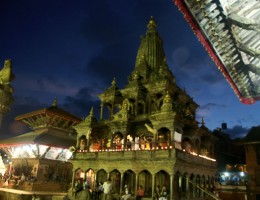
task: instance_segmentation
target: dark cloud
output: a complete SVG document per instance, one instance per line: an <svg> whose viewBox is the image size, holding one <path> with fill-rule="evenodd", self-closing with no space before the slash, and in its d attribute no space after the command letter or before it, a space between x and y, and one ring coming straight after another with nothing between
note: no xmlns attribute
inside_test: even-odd
<svg viewBox="0 0 260 200"><path fill-rule="evenodd" d="M30 130L28 126L20 122L15 121L15 118L20 115L39 109L44 107L45 106L41 103L40 103L38 99L34 97L24 96L16 96L14 97L15 101L11 106L11 110L7 113L4 115L2 127L0 131L0 138L3 138L15 136L26 132Z"/></svg>
<svg viewBox="0 0 260 200"><path fill-rule="evenodd" d="M95 112L96 113L97 113L100 103L100 102L97 98L96 88L92 88L84 87L85 88L81 88L78 93L74 96L68 96L65 98L65 102L62 106L66 111L70 112L75 115L82 118L82 117L86 117L89 113L91 108L93 107Z"/></svg>
<svg viewBox="0 0 260 200"><path fill-rule="evenodd" d="M51 88L57 90L66 88L65 87L65 85L58 81L60 80L52 76L46 76L43 78L38 78L36 81L37 85L39 90L44 91L48 90L47 91Z"/></svg>
<svg viewBox="0 0 260 200"><path fill-rule="evenodd" d="M227 105L214 103L210 103L203 105L198 108L200 110L209 110L213 108L224 108L229 107Z"/></svg>
<svg viewBox="0 0 260 200"><path fill-rule="evenodd" d="M242 126L240 125L235 125L234 127L230 128L229 128L226 130L223 131L229 135L231 139L242 138L246 136L250 129Z"/></svg>
<svg viewBox="0 0 260 200"><path fill-rule="evenodd" d="M91 59L87 66L85 70L86 75L90 77L93 76L101 82L105 83L106 87L109 87L114 77L115 77L118 85L122 87L123 86L127 83L127 78L130 74L130 72L134 69L135 61L135 57L137 49L137 45L136 44L134 49L132 45L128 45L124 44L120 46L115 45L113 49L105 48L96 56ZM126 49L126 47L128 48L130 49Z"/></svg>

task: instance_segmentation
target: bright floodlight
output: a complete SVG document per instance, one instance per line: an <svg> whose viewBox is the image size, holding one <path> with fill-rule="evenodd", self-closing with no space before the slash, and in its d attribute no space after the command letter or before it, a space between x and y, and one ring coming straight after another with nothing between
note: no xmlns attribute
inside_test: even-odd
<svg viewBox="0 0 260 200"><path fill-rule="evenodd" d="M227 177L229 177L229 173L228 172L224 172L224 176Z"/></svg>

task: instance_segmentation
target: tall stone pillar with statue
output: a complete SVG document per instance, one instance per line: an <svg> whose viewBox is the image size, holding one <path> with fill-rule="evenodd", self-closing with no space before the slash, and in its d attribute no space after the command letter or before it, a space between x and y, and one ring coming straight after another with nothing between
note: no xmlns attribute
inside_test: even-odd
<svg viewBox="0 0 260 200"><path fill-rule="evenodd" d="M0 127L1 129L4 114L8 112L13 101L13 99L12 95L14 90L10 83L14 79L14 75L12 72L12 64L11 60L5 60L4 65L0 72Z"/></svg>

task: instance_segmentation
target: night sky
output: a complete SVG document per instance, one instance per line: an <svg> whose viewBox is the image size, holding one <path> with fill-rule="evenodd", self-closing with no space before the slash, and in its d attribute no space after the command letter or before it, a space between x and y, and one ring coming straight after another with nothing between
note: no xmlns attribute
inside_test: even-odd
<svg viewBox="0 0 260 200"><path fill-rule="evenodd" d="M171 0L103 0L99 1L93 0L79 0L75 1L63 0L26 0L22 1L2 0L0 10L0 63L1 70L5 59L11 59L13 64L13 72L16 76L12 84L14 88L14 102L9 113L5 115L0 137L11 137L28 131L21 124L14 121L16 116L38 109L50 106L56 96L59 107L81 118L86 117L93 105L95 113L99 113L99 106L100 102L97 95L110 86L115 76L118 87L122 89L127 83L127 78L134 68L135 60L140 41L140 36L146 33L146 27L151 15L155 18L160 36L163 38L167 62L177 81L177 85L186 90L196 103L200 105L197 111L197 121L201 121L203 116L207 127L211 130L221 127L221 123L227 123L228 128L227 132L233 138L243 136L253 126L259 126L259 114L260 106L259 101L252 105L245 105L241 103L229 84L213 62L192 31L182 14Z"/></svg>

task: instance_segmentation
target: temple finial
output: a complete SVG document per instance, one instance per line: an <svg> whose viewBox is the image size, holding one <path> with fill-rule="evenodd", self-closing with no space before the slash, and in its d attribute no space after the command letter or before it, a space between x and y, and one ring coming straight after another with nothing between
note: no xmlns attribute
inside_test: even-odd
<svg viewBox="0 0 260 200"><path fill-rule="evenodd" d="M111 83L112 86L116 85L116 81L115 77L114 77Z"/></svg>
<svg viewBox="0 0 260 200"><path fill-rule="evenodd" d="M148 30L155 30L157 27L156 23L153 17L154 16L151 16L149 22L147 26Z"/></svg>
<svg viewBox="0 0 260 200"><path fill-rule="evenodd" d="M57 107L57 98L55 97L53 101L52 106Z"/></svg>
<svg viewBox="0 0 260 200"><path fill-rule="evenodd" d="M204 126L205 125L204 118L203 116L202 119L201 124Z"/></svg>

